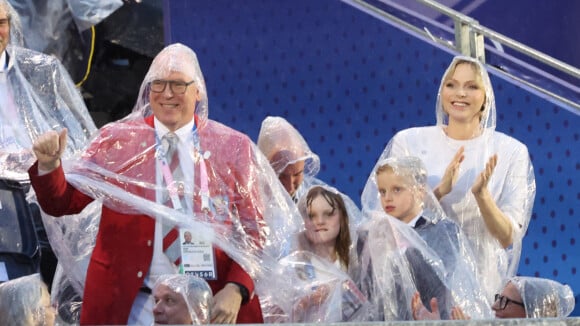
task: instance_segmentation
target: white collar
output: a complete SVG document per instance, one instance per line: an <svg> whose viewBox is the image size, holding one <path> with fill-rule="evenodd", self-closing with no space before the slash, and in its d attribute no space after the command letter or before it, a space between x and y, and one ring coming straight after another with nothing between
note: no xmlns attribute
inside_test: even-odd
<svg viewBox="0 0 580 326"><path fill-rule="evenodd" d="M421 210L417 216L408 223L407 224L412 227L414 228L415 227L417 222L422 216L423 210Z"/></svg>
<svg viewBox="0 0 580 326"><path fill-rule="evenodd" d="M180 142L184 142L188 141L188 140L191 135L191 131L196 123L193 118L191 121L174 132L179 138ZM164 136L169 132L170 132L168 128L155 117L154 118L154 124L155 130L160 139Z"/></svg>

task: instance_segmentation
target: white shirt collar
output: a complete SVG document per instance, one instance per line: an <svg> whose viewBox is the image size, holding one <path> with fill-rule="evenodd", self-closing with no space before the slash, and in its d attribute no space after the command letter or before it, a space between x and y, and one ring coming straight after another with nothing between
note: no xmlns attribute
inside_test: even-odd
<svg viewBox="0 0 580 326"><path fill-rule="evenodd" d="M422 217L423 211L421 210L417 216L412 220L408 223L408 225L414 228L415 227L418 220Z"/></svg>
<svg viewBox="0 0 580 326"><path fill-rule="evenodd" d="M187 142L191 135L191 131L195 124L195 119L192 119L191 121L174 132L182 143ZM155 130L160 139L168 133L169 129L154 116L154 124Z"/></svg>

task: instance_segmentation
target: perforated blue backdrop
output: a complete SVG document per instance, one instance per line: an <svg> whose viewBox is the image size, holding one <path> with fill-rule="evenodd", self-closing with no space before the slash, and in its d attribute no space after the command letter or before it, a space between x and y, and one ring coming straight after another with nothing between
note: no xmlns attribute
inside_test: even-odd
<svg viewBox="0 0 580 326"><path fill-rule="evenodd" d="M453 54L422 39L358 11L338 0L245 0L215 0L209 1L174 0L165 2L166 42L182 42L193 48L198 55L209 93L210 117L246 133L256 141L262 119L269 115L283 116L301 132L313 150L321 156L322 167L319 177L345 192L357 202L370 170L388 141L396 131L413 126L430 125L435 122L434 108L439 81ZM552 278L571 285L577 295L580 291L579 258L576 236L580 228L579 146L578 113L551 102L491 70L491 76L496 92L498 112L497 129L518 139L528 146L536 172L537 192L532 220L525 240L519 274Z"/></svg>

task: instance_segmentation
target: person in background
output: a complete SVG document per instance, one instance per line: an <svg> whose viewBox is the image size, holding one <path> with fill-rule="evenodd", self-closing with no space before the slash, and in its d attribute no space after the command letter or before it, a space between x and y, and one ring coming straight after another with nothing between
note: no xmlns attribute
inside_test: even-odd
<svg viewBox="0 0 580 326"><path fill-rule="evenodd" d="M50 130L68 129L68 145L64 153L64 157L71 157L82 150L97 129L87 108L79 90L75 85L68 72L57 58L23 47L23 35L21 31L20 18L7 0L0 0L0 178L15 180L22 184L27 192L30 187L27 171L34 161L34 155L31 149L34 139L39 135ZM41 249L40 262L40 272L43 279L51 289L57 262L57 258L49 241L51 227L44 223L33 192L28 192L27 200L31 209Z"/></svg>
<svg viewBox="0 0 580 326"><path fill-rule="evenodd" d="M573 310L575 305L575 300L572 289L568 285L564 285L556 281L548 279L535 277L516 276L507 280L501 292L495 295L495 300L491 307L495 313L496 319L531 318L563 318L569 316ZM435 320L440 319L439 314L438 303L435 299L430 303L432 312L428 312L425 307L416 294L412 302L413 310L413 314L416 320ZM461 320L471 319L471 317L458 307L454 307L452 314L452 319Z"/></svg>
<svg viewBox="0 0 580 326"><path fill-rule="evenodd" d="M66 145L67 131L45 133L36 140L33 148L38 161L28 170L41 207L46 213L56 217L71 214L84 214L94 202L102 204L96 240L84 282L82 306L80 324L151 324L153 320L151 288L160 275L184 272L204 278L212 289L211 323L262 323L262 315L254 283L258 273L267 266L264 248L274 242L267 226L274 216L293 216L285 208L294 206L264 158L247 136L208 118L208 98L202 73L195 52L184 44L173 44L164 48L154 59L143 81L135 108L129 116L102 128L79 158L64 163L60 157ZM181 237L185 231L191 231L197 250L191 252L191 246L181 247ZM289 199L282 208L284 197Z"/></svg>
<svg viewBox="0 0 580 326"><path fill-rule="evenodd" d="M269 161L271 165L284 187L296 203L304 195L305 190L316 184L322 184L315 177L320 169L320 159L315 153L311 151L305 140L302 136L288 121L281 117L275 117L269 116L263 120L257 142L259 148Z"/></svg>
<svg viewBox="0 0 580 326"><path fill-rule="evenodd" d="M0 0L0 163L0 177L28 182L27 168L34 162L34 155L31 149L34 138L47 131L65 128L69 129L68 146L65 152L65 156L71 156L83 149L97 129L91 117L80 93L66 70L57 58L22 47L23 42L18 15L6 0Z"/></svg>
<svg viewBox="0 0 580 326"><path fill-rule="evenodd" d="M193 325L210 324L210 308L212 304L212 293L208 284L202 279L191 275L183 274L173 274L169 275L163 275L158 278L152 290L153 299L155 303L153 310L156 325L157 324Z"/></svg>
<svg viewBox="0 0 580 326"><path fill-rule="evenodd" d="M437 125L433 126L411 128L400 131L389 142L378 161L389 157L416 156L424 162L428 171L427 182L432 189L448 217L459 225L470 242L477 262L477 273L489 303L493 300L493 295L500 290L502 280L516 274L521 252L522 241L529 223L536 189L534 174L527 147L517 140L496 130L496 109L494 93L485 65L473 58L456 56L443 75L438 93L436 107Z"/></svg>
<svg viewBox="0 0 580 326"><path fill-rule="evenodd" d="M0 313L2 325L11 326L34 326L38 325L51 326L55 324L55 310L50 303L50 296L46 285L41 279L39 274L33 274L21 277L0 284Z"/></svg>

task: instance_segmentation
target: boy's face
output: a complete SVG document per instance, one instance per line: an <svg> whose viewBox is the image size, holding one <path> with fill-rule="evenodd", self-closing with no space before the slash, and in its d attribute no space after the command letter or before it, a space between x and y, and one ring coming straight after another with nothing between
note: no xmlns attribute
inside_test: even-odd
<svg viewBox="0 0 580 326"><path fill-rule="evenodd" d="M408 224L412 220L419 214L421 207L419 198L415 190L411 188L409 180L402 176L396 174L391 170L387 170L377 174L377 183L383 209L386 213Z"/></svg>

